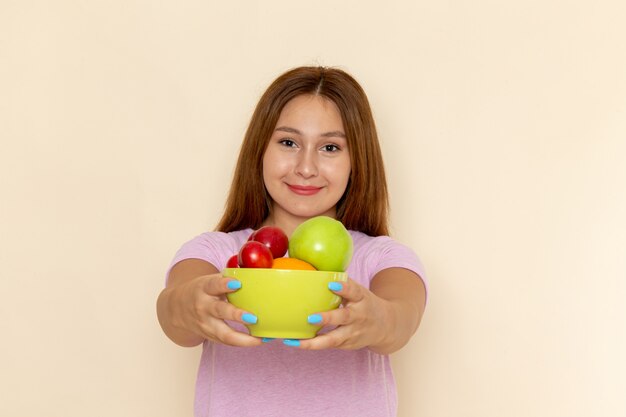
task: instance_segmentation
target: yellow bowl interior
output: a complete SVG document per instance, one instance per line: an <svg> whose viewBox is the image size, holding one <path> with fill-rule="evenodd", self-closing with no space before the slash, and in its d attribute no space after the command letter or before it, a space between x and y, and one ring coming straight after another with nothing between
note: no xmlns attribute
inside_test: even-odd
<svg viewBox="0 0 626 417"><path fill-rule="evenodd" d="M307 319L309 315L337 308L341 302L341 298L328 289L328 283L335 281L347 281L347 273L339 272L250 268L227 268L222 271L222 276L235 278L241 282L242 287L235 292L227 294L228 301L237 307L256 315L258 319L257 323L246 325L252 335L258 337L293 339L303 339L315 337L321 326L307 323Z"/></svg>

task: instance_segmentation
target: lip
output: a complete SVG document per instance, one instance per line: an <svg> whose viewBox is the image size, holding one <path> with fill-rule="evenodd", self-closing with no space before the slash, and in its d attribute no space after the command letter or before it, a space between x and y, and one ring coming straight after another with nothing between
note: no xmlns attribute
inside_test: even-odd
<svg viewBox="0 0 626 417"><path fill-rule="evenodd" d="M296 185L293 185L287 184L288 188L294 193L300 195L308 196L313 195L319 192L322 188L322 187Z"/></svg>

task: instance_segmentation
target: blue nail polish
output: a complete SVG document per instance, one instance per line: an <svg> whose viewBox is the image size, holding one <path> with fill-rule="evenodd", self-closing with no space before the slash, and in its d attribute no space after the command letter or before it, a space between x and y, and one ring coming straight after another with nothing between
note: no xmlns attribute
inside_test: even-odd
<svg viewBox="0 0 626 417"><path fill-rule="evenodd" d="M322 316L319 314L313 314L308 316L308 320L307 320L309 324L317 324L321 322L322 320Z"/></svg>
<svg viewBox="0 0 626 417"><path fill-rule="evenodd" d="M333 281L328 284L328 288L333 291L340 291L343 289L343 285L341 283Z"/></svg>
<svg viewBox="0 0 626 417"><path fill-rule="evenodd" d="M266 338L262 338L262 342L265 343L266 343L270 342L274 340L274 338L270 338L264 337Z"/></svg>
<svg viewBox="0 0 626 417"><path fill-rule="evenodd" d="M236 280L232 280L228 282L227 287L232 290L240 289L241 287L242 286L240 281Z"/></svg>
<svg viewBox="0 0 626 417"><path fill-rule="evenodd" d="M300 341L295 339L284 339L283 342L285 345L293 347L299 347L300 345Z"/></svg>
<svg viewBox="0 0 626 417"><path fill-rule="evenodd" d="M248 313L244 313L242 316L242 320L247 323L252 324L256 324L258 319L257 318L254 314Z"/></svg>

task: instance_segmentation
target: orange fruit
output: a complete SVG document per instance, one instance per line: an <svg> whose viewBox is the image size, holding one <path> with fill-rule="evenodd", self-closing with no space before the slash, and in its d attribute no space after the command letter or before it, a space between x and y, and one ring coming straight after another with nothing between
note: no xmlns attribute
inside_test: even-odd
<svg viewBox="0 0 626 417"><path fill-rule="evenodd" d="M299 259L287 257L283 257L279 258L275 258L273 261L272 268L274 269L297 270L316 270L316 268L312 265L306 262Z"/></svg>

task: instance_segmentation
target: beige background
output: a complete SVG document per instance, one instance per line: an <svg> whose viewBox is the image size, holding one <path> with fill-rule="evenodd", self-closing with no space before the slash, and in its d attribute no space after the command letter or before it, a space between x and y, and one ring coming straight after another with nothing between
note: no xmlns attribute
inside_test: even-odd
<svg viewBox="0 0 626 417"><path fill-rule="evenodd" d="M421 329L406 348L393 356L399 387L401 417L626 416L626 321L626 197L626 7L622 1L385 1L233 1L0 1L0 416L191 416L197 350L173 346L159 331L154 306L170 259L184 240L213 227L219 218L242 134L260 92L282 71L301 64L337 65L357 76L369 94L379 126L392 194L394 236L416 250L429 270L430 302Z"/></svg>

